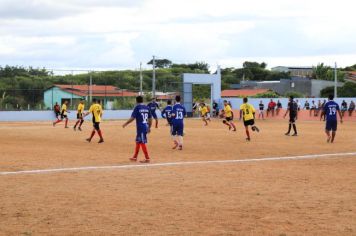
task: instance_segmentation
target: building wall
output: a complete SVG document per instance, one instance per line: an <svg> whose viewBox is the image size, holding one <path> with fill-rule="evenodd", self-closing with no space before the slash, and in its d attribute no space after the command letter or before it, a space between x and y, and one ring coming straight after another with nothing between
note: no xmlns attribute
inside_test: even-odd
<svg viewBox="0 0 356 236"><path fill-rule="evenodd" d="M62 99L79 99L83 98L83 97L72 94L62 90L56 87L52 87L54 88L49 89L44 92L44 99L45 109L52 109L55 103L61 104L62 103Z"/></svg>

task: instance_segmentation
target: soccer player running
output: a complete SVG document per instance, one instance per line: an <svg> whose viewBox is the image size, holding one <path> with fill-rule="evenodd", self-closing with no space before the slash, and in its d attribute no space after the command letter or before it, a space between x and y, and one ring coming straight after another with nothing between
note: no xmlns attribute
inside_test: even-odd
<svg viewBox="0 0 356 236"><path fill-rule="evenodd" d="M224 109L222 111L225 119L223 120L223 124L227 125L229 128L230 131L231 129L232 127L234 132L235 130L236 132L236 128L233 122L233 113L232 109L230 105L227 101L228 100L224 100Z"/></svg>
<svg viewBox="0 0 356 236"><path fill-rule="evenodd" d="M57 102L56 102L53 108L55 115L55 116L58 122L59 118L61 112L60 111L60 107Z"/></svg>
<svg viewBox="0 0 356 236"><path fill-rule="evenodd" d="M176 149L178 146L178 150L182 150L183 148L183 144L184 124L184 118L186 115L186 110L183 105L180 104L181 100L181 98L178 94L175 99L176 101L175 105L173 106L172 113L172 133L174 144L173 149Z"/></svg>
<svg viewBox="0 0 356 236"><path fill-rule="evenodd" d="M85 108L84 104L84 100L82 99L78 105L77 110L77 121L74 127L73 128L75 132L76 130L76 128L79 123L78 130L81 131L82 131L81 127L84 121L83 115L84 113L84 108Z"/></svg>
<svg viewBox="0 0 356 236"><path fill-rule="evenodd" d="M137 161L137 159L139 152L139 151L141 147L143 151L145 156L145 160L139 161L142 163L149 163L150 159L146 145L147 141L147 135L150 131L150 130L152 123L152 114L148 106L147 106L143 104L143 97L141 96L137 96L136 98L136 102L137 104L134 109L131 115L131 118L124 123L122 127L124 128L129 124L135 120L136 120L137 135L136 136L136 144L135 151L133 157L130 158L131 161Z"/></svg>
<svg viewBox="0 0 356 236"><path fill-rule="evenodd" d="M289 125L287 133L284 134L288 136L290 135L291 128L293 125L294 134L291 136L297 136L297 131L296 124L295 124L298 117L298 104L294 101L294 97L292 96L290 96L290 97L287 109L285 114L284 117L285 118L289 112Z"/></svg>
<svg viewBox="0 0 356 236"><path fill-rule="evenodd" d="M208 121L210 122L211 121L209 115L208 117L209 111L209 110L205 103L201 103L200 106L201 107L200 111L202 120L205 124L206 127L208 124L207 120Z"/></svg>
<svg viewBox="0 0 356 236"><path fill-rule="evenodd" d="M336 102L333 101L334 97L333 95L329 95L329 100L325 105L321 114L320 119L321 120L324 114L324 122L326 118L326 125L325 132L327 136L327 140L328 144L329 142L333 143L336 135L337 127L337 112L339 115L341 124L343 121L342 114L341 114L339 106ZM331 130L332 134L330 136L330 132Z"/></svg>
<svg viewBox="0 0 356 236"><path fill-rule="evenodd" d="M100 124L103 112L102 107L97 99L94 98L88 112L84 114L83 118L90 114L92 114L93 129L91 135L88 139L85 139L90 143L96 132L97 132L100 138L99 142L97 143L103 143L104 141L102 134L102 132L100 128Z"/></svg>
<svg viewBox="0 0 356 236"><path fill-rule="evenodd" d="M244 97L246 98L243 98L243 103L240 107L240 120L243 118L245 129L247 137L246 140L249 141L251 140L249 131L248 126L251 126L252 131L256 131L259 132L259 128L256 126L255 125L254 118L255 120L255 108L250 104L246 102L248 102L248 98Z"/></svg>
<svg viewBox="0 0 356 236"><path fill-rule="evenodd" d="M156 113L156 109L159 109L159 107L158 103L157 103L155 98L153 98L151 102L146 105L149 107L151 114L153 118L154 120L155 118L155 128L158 128L158 118Z"/></svg>
<svg viewBox="0 0 356 236"><path fill-rule="evenodd" d="M62 122L64 118L65 120L65 127L63 128L69 128L68 125L68 115L69 111L68 113L67 108L68 101L64 101L63 105L62 103L61 112L61 117L60 121L59 118L57 121L53 122L53 126L54 126L58 123Z"/></svg>
<svg viewBox="0 0 356 236"><path fill-rule="evenodd" d="M162 118L166 119L167 121L167 125L172 126L172 119L171 115L173 107L172 106L172 102L173 101L169 100L167 101L167 105L163 110L161 114Z"/></svg>

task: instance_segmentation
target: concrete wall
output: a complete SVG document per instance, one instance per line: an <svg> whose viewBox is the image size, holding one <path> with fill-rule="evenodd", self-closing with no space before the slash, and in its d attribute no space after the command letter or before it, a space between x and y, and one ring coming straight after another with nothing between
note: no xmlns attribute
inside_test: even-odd
<svg viewBox="0 0 356 236"><path fill-rule="evenodd" d="M60 89L56 87L52 87L54 88L49 89L44 92L44 99L45 109L52 109L54 105L57 102L60 106L62 103L62 99L77 99L84 98L67 92Z"/></svg>

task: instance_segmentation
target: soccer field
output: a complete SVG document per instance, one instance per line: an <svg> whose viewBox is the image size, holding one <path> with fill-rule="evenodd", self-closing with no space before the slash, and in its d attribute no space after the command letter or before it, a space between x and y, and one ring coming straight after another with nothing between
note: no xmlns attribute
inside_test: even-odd
<svg viewBox="0 0 356 236"><path fill-rule="evenodd" d="M1 142L0 170L0 235L356 235L356 123L350 121L340 125L334 144L325 143L324 122L306 121L297 123L299 137L286 137L287 121L275 120L256 121L262 132L252 134L252 142L246 142L242 122L237 122L237 132L230 132L219 120L213 120L208 127L204 127L202 121L189 119L185 123L184 151L173 150L168 128L162 120L158 129L153 129L149 137L148 149L153 163L146 165L131 162L127 159L133 155L135 132L134 123L123 130L121 126L125 121L104 121L102 127L105 143L99 144L97 135L90 144L85 141L92 128L89 122L84 123L82 132L63 128L63 123L53 128L50 122L24 123L0 123Z"/></svg>

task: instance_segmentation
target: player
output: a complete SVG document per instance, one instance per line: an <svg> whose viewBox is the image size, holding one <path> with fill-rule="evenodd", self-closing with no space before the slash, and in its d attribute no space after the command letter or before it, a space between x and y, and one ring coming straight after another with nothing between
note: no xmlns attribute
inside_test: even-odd
<svg viewBox="0 0 356 236"><path fill-rule="evenodd" d="M233 122L233 112L231 108L231 104L230 106L226 99L224 100L224 109L222 110L222 114L224 118L223 123L229 127L229 129L230 131L232 127L234 132L235 130L236 132L236 128Z"/></svg>
<svg viewBox="0 0 356 236"><path fill-rule="evenodd" d="M291 96L290 97L287 110L284 116L284 119L289 112L289 117L290 117L289 121L289 125L288 132L284 134L288 136L290 135L291 128L293 125L294 134L291 136L295 136L299 135L297 133L296 124L295 124L298 117L298 106L296 102L295 103L294 98L295 97Z"/></svg>
<svg viewBox="0 0 356 236"><path fill-rule="evenodd" d="M333 101L334 97L333 95L329 95L329 101L325 104L324 108L320 117L320 121L322 118L324 114L324 122L326 118L326 126L325 130L327 137L327 141L329 144L329 142L333 143L336 135L337 127L337 112L339 115L340 119L340 123L343 123L343 117L338 104L337 103ZM332 135L330 135L330 130L332 133Z"/></svg>
<svg viewBox="0 0 356 236"><path fill-rule="evenodd" d="M167 125L172 126L172 120L171 113L173 108L172 106L172 102L173 101L169 100L167 101L167 105L163 110L161 114L162 118L166 119L167 121Z"/></svg>
<svg viewBox="0 0 356 236"><path fill-rule="evenodd" d="M174 142L173 150L174 148L175 150L178 146L178 150L183 150L183 144L184 124L184 118L186 115L186 109L180 104L181 98L178 94L175 99L176 101L175 105L173 106L172 113L172 134Z"/></svg>
<svg viewBox="0 0 356 236"><path fill-rule="evenodd" d="M264 121L264 105L262 101L262 99L259 104L259 119L261 119L261 116Z"/></svg>
<svg viewBox="0 0 356 236"><path fill-rule="evenodd" d="M82 131L81 127L84 121L84 120L83 116L85 107L83 98L78 105L77 110L77 121L74 127L73 128L75 132L76 130L76 128L79 123L78 131Z"/></svg>
<svg viewBox="0 0 356 236"><path fill-rule="evenodd" d="M58 122L59 118L61 112L60 111L60 107L57 102L56 102L53 108L55 115L55 116Z"/></svg>
<svg viewBox="0 0 356 236"><path fill-rule="evenodd" d="M200 106L200 111L201 117L203 121L204 123L205 121L205 126L209 125L208 124L207 120L208 121L210 122L211 120L210 121L210 116L207 114L209 114L209 110L205 103L201 103Z"/></svg>
<svg viewBox="0 0 356 236"><path fill-rule="evenodd" d="M91 135L86 141L91 142L91 141L95 134L97 132L100 138L99 142L97 143L103 143L104 141L102 134L102 132L100 128L100 124L102 117L103 112L102 107L97 99L94 98L92 101L92 105L90 107L88 112L84 114L83 118L90 114L92 114L93 129Z"/></svg>
<svg viewBox="0 0 356 236"><path fill-rule="evenodd" d="M65 128L69 128L68 125L68 115L69 111L68 113L67 108L68 101L67 100L62 104L61 111L61 117L60 121L59 118L57 121L53 122L53 126L54 126L58 123L62 122L64 118L65 120Z"/></svg>
<svg viewBox="0 0 356 236"><path fill-rule="evenodd" d="M130 158L131 161L137 161L138 154L141 146L145 156L145 160L139 161L142 163L149 163L150 159L146 145L147 141L147 135L150 131L151 126L152 122L152 114L149 107L143 104L143 98L142 96L138 96L137 98L136 96L136 101L137 105L135 107L129 120L123 124L123 128L124 128L133 121L136 120L136 126L137 130L136 141L135 153L134 153L133 157Z"/></svg>
<svg viewBox="0 0 356 236"><path fill-rule="evenodd" d="M255 108L250 104L246 102L248 102L248 98L246 97L244 98L243 99L243 103L240 107L240 120L243 118L245 129L247 137L246 140L249 141L251 140L249 131L248 126L251 126L252 131L256 131L259 132L259 128L256 126L255 125L254 118L255 120Z"/></svg>
<svg viewBox="0 0 356 236"><path fill-rule="evenodd" d="M153 98L151 102L146 105L149 107L151 114L153 118L154 120L155 118L155 128L158 128L158 120L156 112L156 108L157 109L159 110L159 106L158 103L157 103L155 98Z"/></svg>

